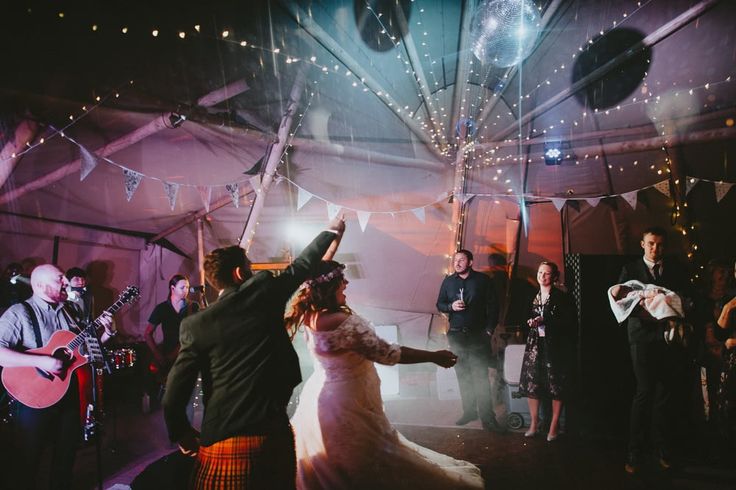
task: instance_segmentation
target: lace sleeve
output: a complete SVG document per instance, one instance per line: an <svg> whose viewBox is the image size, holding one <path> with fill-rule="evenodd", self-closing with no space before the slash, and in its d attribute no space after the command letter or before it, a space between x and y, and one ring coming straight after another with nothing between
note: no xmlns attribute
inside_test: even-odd
<svg viewBox="0 0 736 490"><path fill-rule="evenodd" d="M351 350L358 353L372 361L387 365L393 365L399 362L401 353L401 347L396 344L391 344L377 336L373 327L368 321L357 315L351 315L343 324L340 329L336 330L339 334L333 337L330 347L334 349L342 349Z"/></svg>

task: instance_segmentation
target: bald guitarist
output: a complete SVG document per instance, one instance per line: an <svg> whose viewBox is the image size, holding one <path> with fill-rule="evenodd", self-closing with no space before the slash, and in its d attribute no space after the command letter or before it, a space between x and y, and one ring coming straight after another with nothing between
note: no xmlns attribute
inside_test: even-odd
<svg viewBox="0 0 736 490"><path fill-rule="evenodd" d="M61 330L74 330L78 320L72 316L75 310L66 306L66 280L61 270L54 265L46 264L35 268L31 275L32 297L24 302L13 305L0 318L0 367L33 367L43 376L64 376L68 362L53 356L27 352L46 345L54 333ZM20 404L17 419L16 450L10 453L15 460L9 465L18 479L16 488L35 488L40 455L48 440L54 445L50 473L51 489L72 489L72 472L76 450L81 433L79 407L79 392L76 377L71 376L70 385L62 399L47 408L36 409ZM112 316L105 312L97 321L105 329L100 339L103 343L116 333L112 328Z"/></svg>

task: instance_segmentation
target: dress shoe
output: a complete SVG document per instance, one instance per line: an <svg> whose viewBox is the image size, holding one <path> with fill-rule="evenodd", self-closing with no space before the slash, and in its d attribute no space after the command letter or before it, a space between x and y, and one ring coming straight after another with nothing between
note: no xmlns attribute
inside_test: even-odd
<svg viewBox="0 0 736 490"><path fill-rule="evenodd" d="M559 434L554 434L548 433L546 439L549 442L555 441L559 436Z"/></svg>
<svg viewBox="0 0 736 490"><path fill-rule="evenodd" d="M527 438L532 438L536 436L537 435L537 431L536 430L532 431L533 430L529 430L524 433L524 437Z"/></svg>
<svg viewBox="0 0 736 490"><path fill-rule="evenodd" d="M508 430L504 426L500 425L494 418L489 421L483 421L482 424L483 429L490 432L504 433Z"/></svg>
<svg viewBox="0 0 736 490"><path fill-rule="evenodd" d="M672 468L672 463L671 459L665 451L660 451L658 454L658 462L660 466L663 470L668 470Z"/></svg>
<svg viewBox="0 0 736 490"><path fill-rule="evenodd" d="M477 419L477 415L473 414L463 414L456 422L455 421L456 425L461 426L465 425L470 422Z"/></svg>

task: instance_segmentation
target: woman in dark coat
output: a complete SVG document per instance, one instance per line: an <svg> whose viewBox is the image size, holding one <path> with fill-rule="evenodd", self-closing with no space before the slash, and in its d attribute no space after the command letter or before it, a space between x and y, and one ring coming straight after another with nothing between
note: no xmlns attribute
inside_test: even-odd
<svg viewBox="0 0 736 490"><path fill-rule="evenodd" d="M552 415L547 440L552 441L558 437L559 429L559 419L563 404L563 400L569 388L569 374L573 356L573 347L576 320L574 306L568 295L552 285L559 279L559 269L555 263L545 261L540 264L537 273L538 291L532 303L531 313L527 323L530 329L527 340L520 377L519 393L527 397L531 416L531 424L524 437L534 437L538 431L540 398L552 397Z"/></svg>

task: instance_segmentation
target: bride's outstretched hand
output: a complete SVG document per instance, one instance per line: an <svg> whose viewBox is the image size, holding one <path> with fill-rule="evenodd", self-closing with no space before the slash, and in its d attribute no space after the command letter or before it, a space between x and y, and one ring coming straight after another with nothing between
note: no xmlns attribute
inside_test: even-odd
<svg viewBox="0 0 736 490"><path fill-rule="evenodd" d="M456 364L457 360L457 356L453 352L446 350L439 351L435 351L434 356L435 358L433 362L438 365L442 367L448 368L452 367Z"/></svg>

